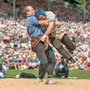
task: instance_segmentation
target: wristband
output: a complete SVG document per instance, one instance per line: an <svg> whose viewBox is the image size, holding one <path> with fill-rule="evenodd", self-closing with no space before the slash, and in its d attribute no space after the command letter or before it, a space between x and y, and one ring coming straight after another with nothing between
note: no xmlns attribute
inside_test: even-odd
<svg viewBox="0 0 90 90"><path fill-rule="evenodd" d="M43 37L46 38L48 37L44 34Z"/></svg>

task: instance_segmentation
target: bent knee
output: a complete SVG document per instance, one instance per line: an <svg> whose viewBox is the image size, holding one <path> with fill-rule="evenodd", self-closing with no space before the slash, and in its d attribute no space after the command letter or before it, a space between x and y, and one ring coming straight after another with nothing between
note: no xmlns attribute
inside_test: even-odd
<svg viewBox="0 0 90 90"><path fill-rule="evenodd" d="M76 48L76 46L74 45L70 48L73 50L77 49Z"/></svg>
<svg viewBox="0 0 90 90"><path fill-rule="evenodd" d="M52 45L57 49L63 49L63 45L58 41L57 41Z"/></svg>

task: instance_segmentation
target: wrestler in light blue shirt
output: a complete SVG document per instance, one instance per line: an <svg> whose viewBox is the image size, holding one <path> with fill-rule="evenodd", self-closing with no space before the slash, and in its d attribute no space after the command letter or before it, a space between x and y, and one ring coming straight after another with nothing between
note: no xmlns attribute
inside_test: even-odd
<svg viewBox="0 0 90 90"><path fill-rule="evenodd" d="M34 37L43 36L43 33L40 27L38 19L34 16L28 16L26 19L26 23L27 31L31 38Z"/></svg>

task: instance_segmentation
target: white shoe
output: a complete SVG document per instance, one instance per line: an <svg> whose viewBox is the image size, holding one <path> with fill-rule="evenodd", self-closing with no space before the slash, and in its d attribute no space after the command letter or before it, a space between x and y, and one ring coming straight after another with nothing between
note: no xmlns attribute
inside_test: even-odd
<svg viewBox="0 0 90 90"><path fill-rule="evenodd" d="M52 83L52 78L47 78L46 82L45 83L45 84L50 85L54 85L53 81Z"/></svg>
<svg viewBox="0 0 90 90"><path fill-rule="evenodd" d="M39 79L38 85L44 84L43 83L43 79Z"/></svg>
<svg viewBox="0 0 90 90"><path fill-rule="evenodd" d="M20 78L20 77L19 73L17 76L16 74L16 78Z"/></svg>

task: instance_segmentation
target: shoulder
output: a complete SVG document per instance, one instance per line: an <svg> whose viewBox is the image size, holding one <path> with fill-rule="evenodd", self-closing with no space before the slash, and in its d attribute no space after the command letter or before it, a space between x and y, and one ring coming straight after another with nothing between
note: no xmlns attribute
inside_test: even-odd
<svg viewBox="0 0 90 90"><path fill-rule="evenodd" d="M46 11L45 14L46 14L46 18L49 22L57 20L56 19L56 15L51 11Z"/></svg>
<svg viewBox="0 0 90 90"><path fill-rule="evenodd" d="M27 17L26 20L26 24L30 24L29 23L33 24L37 22L38 24L38 19L34 16L29 16L31 17Z"/></svg>
<svg viewBox="0 0 90 90"><path fill-rule="evenodd" d="M56 15L51 11L47 11L44 13L49 14Z"/></svg>
<svg viewBox="0 0 90 90"><path fill-rule="evenodd" d="M34 16L30 16L26 18L26 21L36 19L38 19Z"/></svg>

